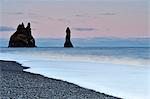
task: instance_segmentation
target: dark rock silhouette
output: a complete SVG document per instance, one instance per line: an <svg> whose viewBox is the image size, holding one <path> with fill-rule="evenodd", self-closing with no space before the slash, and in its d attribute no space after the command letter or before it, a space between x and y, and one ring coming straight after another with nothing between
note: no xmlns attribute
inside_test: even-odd
<svg viewBox="0 0 150 99"><path fill-rule="evenodd" d="M31 34L31 29L30 24L29 22L26 28L25 28L23 23L21 24L19 24L17 28L17 31L10 37L9 46L7 47L36 47L34 38L33 37Z"/></svg>
<svg viewBox="0 0 150 99"><path fill-rule="evenodd" d="M73 47L73 46L70 39L71 35L71 31L70 31L69 27L67 27L66 32L66 40L64 44L64 47Z"/></svg>

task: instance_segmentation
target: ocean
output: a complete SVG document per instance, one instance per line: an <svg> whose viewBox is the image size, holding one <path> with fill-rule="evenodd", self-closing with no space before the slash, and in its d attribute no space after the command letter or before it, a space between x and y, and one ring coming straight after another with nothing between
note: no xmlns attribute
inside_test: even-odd
<svg viewBox="0 0 150 99"><path fill-rule="evenodd" d="M8 48L8 39L0 39L0 60L11 60L16 61L26 66L32 67L25 71L41 74L48 77L59 79L71 82L79 85L86 88L93 89L100 92L128 99L149 99L150 87L150 39L148 38L125 39L113 38L101 38L79 39L73 39L72 41L75 47L76 48L63 48L64 39L45 39L36 39L37 48Z"/></svg>

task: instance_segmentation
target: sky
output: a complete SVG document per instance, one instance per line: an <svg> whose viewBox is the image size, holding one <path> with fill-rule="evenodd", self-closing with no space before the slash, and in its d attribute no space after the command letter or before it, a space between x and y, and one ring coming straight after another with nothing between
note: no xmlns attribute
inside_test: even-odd
<svg viewBox="0 0 150 99"><path fill-rule="evenodd" d="M70 27L72 35L72 38L85 38L102 37L106 37L129 38L137 38L150 37L149 32L149 24L148 26L149 20L148 18L149 14L149 0L0 0L0 38L9 38L16 30L17 26L23 22L26 26L29 21L31 23L32 33L35 38L61 38L65 37L65 31L67 27Z"/></svg>

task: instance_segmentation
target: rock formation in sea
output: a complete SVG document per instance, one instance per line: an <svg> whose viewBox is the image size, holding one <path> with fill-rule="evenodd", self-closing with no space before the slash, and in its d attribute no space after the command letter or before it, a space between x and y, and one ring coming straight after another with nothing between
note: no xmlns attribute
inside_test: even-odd
<svg viewBox="0 0 150 99"><path fill-rule="evenodd" d="M17 28L17 30L10 38L9 42L9 46L7 47L36 47L34 38L33 37L31 33L31 29L30 24L29 22L26 28L25 28L23 23L21 24L19 24Z"/></svg>
<svg viewBox="0 0 150 99"><path fill-rule="evenodd" d="M66 39L64 45L64 47L73 47L73 46L70 39L71 35L71 31L70 31L69 27L67 27L66 32Z"/></svg>

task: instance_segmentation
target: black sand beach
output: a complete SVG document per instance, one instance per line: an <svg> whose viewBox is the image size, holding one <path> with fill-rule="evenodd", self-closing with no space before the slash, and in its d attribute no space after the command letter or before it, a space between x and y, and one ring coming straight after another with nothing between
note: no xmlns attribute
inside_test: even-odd
<svg viewBox="0 0 150 99"><path fill-rule="evenodd" d="M45 77L39 74L36 74L24 71L23 70L28 68L29 67L25 67L18 63L14 61L6 61L0 60L0 99L121 99L119 98L104 94L104 93L97 92L93 90L80 87L80 86L64 81L56 79Z"/></svg>

